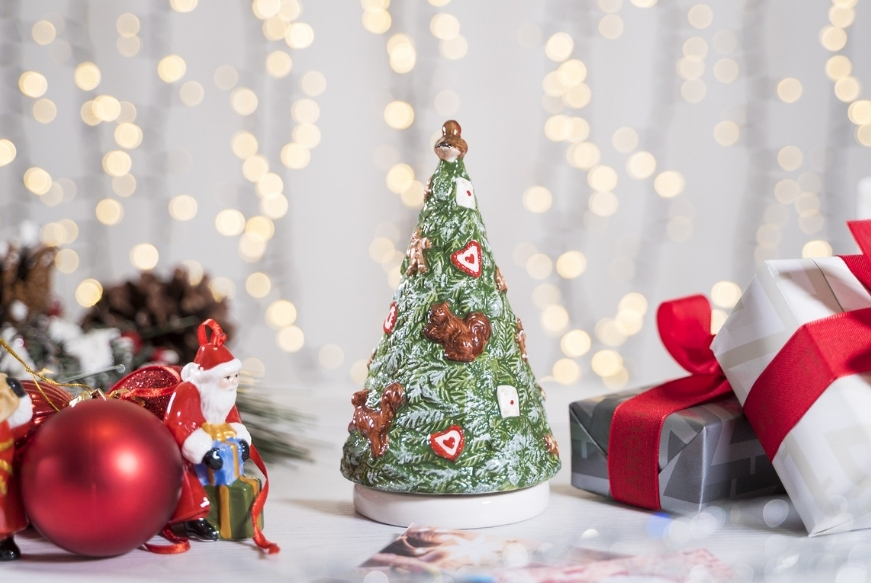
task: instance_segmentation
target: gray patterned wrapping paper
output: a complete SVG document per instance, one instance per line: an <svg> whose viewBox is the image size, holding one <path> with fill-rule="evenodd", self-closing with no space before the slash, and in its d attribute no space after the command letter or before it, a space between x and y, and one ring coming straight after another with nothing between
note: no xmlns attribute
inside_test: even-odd
<svg viewBox="0 0 871 583"><path fill-rule="evenodd" d="M663 510L677 513L694 512L718 500L782 493L783 487L763 449L743 414L737 398L729 396L671 414L665 420L660 440L659 457L660 502ZM608 442L612 419L617 406L646 389L637 389L597 397L571 403L569 407L572 444L572 484L578 488L610 497L607 460Z"/></svg>

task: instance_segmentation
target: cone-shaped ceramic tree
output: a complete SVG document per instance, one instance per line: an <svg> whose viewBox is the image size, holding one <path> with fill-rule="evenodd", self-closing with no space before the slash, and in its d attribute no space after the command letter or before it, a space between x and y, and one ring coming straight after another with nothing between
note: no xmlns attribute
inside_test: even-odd
<svg viewBox="0 0 871 583"><path fill-rule="evenodd" d="M506 296L507 287L494 260L472 186L463 162L467 147L456 121L447 121L435 149L441 161L429 182L424 203L401 270L403 274L383 326L384 334L371 359L365 388L353 396L355 411L341 465L342 474L351 481L377 490L424 494L470 494L503 492L534 486L552 477L560 467L558 452L545 416L543 394L528 363L521 322L513 313Z"/></svg>

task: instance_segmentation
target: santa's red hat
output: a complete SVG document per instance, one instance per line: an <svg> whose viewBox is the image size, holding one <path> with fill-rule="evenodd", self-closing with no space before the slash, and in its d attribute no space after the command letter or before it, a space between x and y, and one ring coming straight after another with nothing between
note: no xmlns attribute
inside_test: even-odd
<svg viewBox="0 0 871 583"><path fill-rule="evenodd" d="M241 368L241 364L224 345L226 337L220 325L214 319L208 319L199 326L198 335L200 346L194 360L195 368L200 371L208 372L210 377L219 377L238 372ZM211 339L207 336L211 330Z"/></svg>

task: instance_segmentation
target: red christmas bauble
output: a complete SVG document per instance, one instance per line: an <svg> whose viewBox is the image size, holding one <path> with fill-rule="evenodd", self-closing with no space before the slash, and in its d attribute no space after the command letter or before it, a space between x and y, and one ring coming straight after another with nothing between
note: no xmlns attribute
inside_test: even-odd
<svg viewBox="0 0 871 583"><path fill-rule="evenodd" d="M21 465L21 489L24 506L31 523L51 542L71 552L94 557L119 555L140 546L162 529L174 510L180 495L183 467L179 449L171 434L155 416L135 404L114 400L92 400L62 410L45 421L30 441Z"/></svg>

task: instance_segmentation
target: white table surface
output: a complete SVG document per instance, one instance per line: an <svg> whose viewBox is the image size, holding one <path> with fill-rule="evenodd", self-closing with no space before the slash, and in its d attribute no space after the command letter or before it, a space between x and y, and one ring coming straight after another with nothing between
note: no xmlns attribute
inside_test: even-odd
<svg viewBox="0 0 871 583"><path fill-rule="evenodd" d="M363 580L353 569L401 533L402 528L377 524L355 514L352 502L352 484L344 480L337 468L352 411L350 400L352 386L332 387L291 391L280 399L295 408L316 415L316 425L307 434L322 443L313 449L314 462L271 467L271 493L267 507L265 535L282 547L278 555L267 556L248 543L192 541L192 549L183 555L161 556L138 550L110 559L89 559L65 553L29 529L17 537L24 556L20 561L0 564L0 582L115 581L306 581L322 579ZM871 580L871 531L808 538L791 504L788 518L776 528L766 525L763 513L767 503L787 498L760 498L718 507L698 515L672 516L664 538L652 538L647 531L651 521L666 520L573 488L570 484L570 445L567 404L597 391L546 385L548 414L561 450L563 468L551 482L551 501L544 514L522 523L481 530L492 534L538 540L562 547L573 545L628 554L646 554L704 546L736 571L739 580L768 581L834 581L848 583Z"/></svg>

